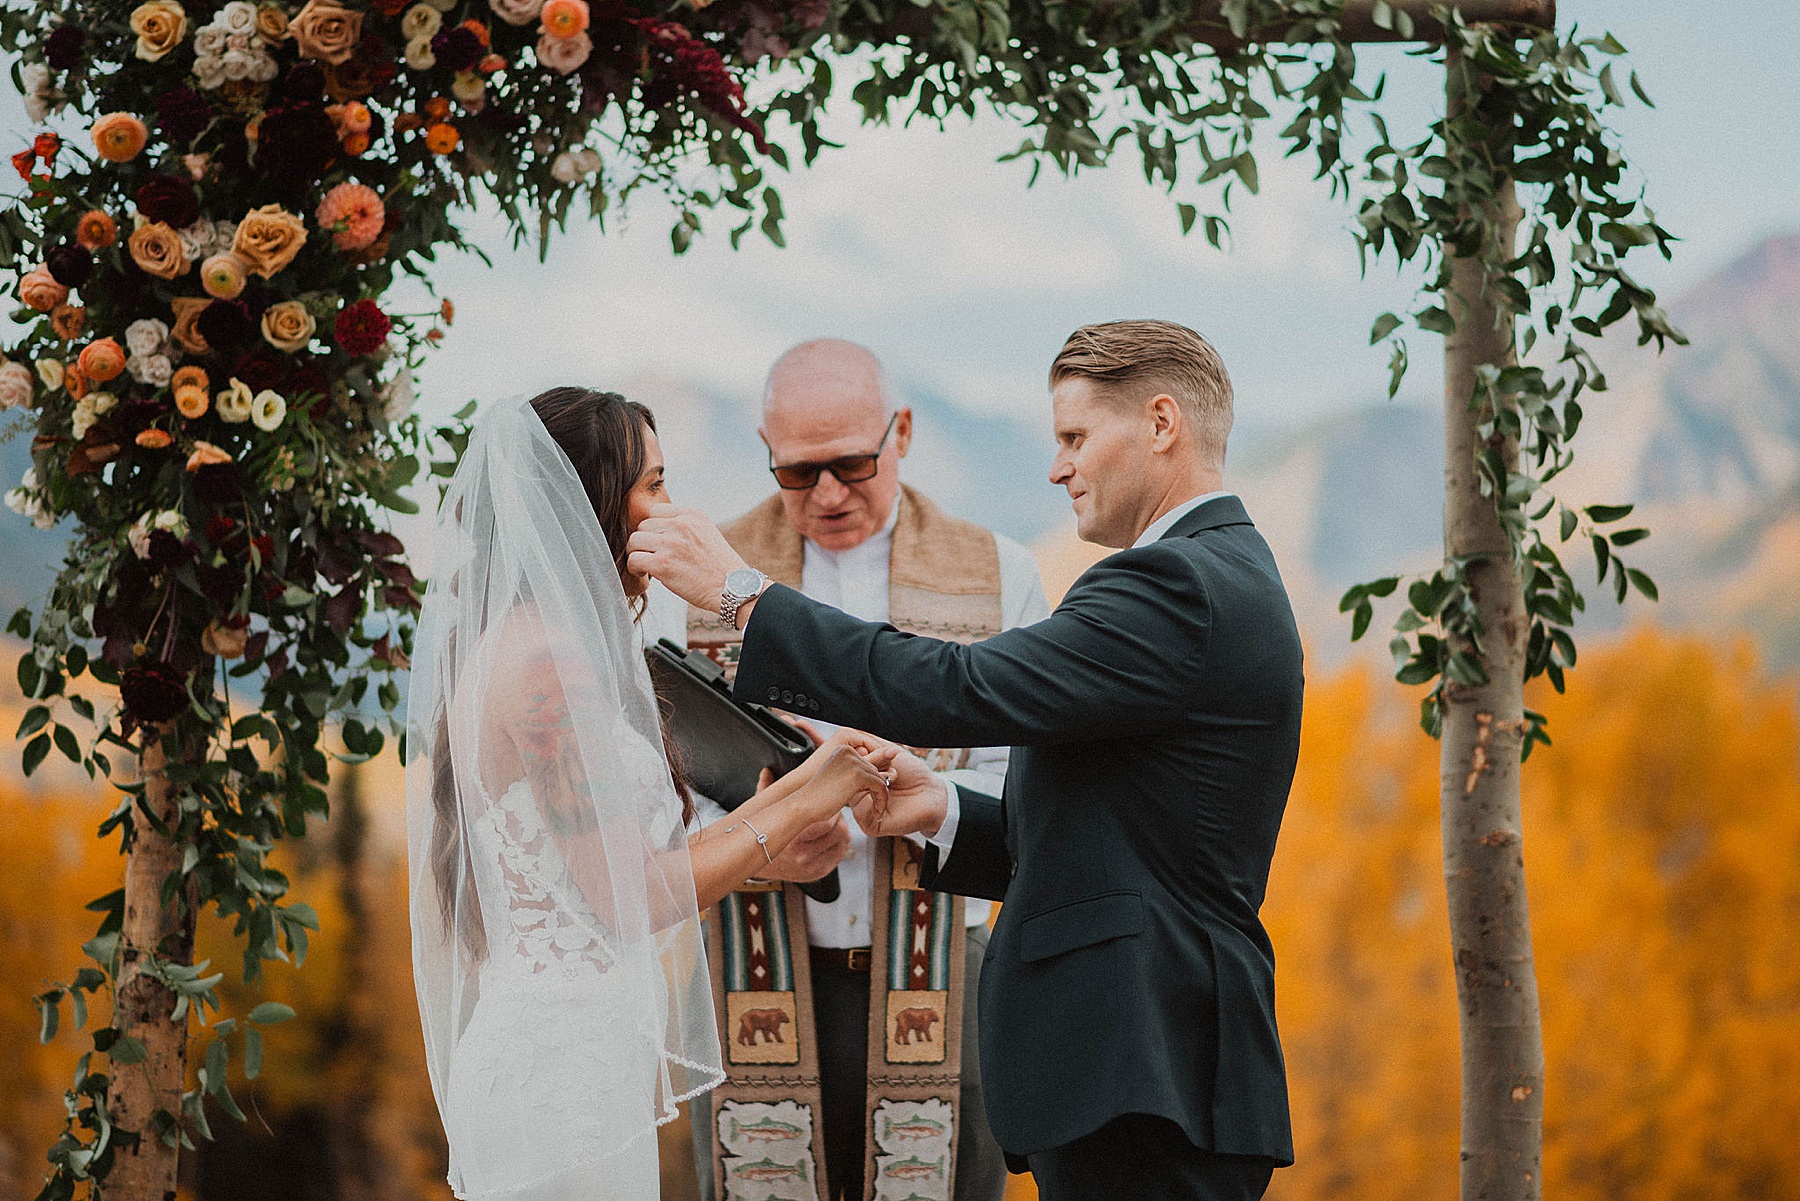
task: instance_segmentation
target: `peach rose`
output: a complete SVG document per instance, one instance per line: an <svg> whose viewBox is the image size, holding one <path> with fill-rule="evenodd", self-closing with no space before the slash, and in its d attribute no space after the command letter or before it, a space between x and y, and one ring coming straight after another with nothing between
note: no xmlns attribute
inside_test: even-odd
<svg viewBox="0 0 1800 1201"><path fill-rule="evenodd" d="M280 41L287 36L290 22L286 12L277 4L264 4L257 9L256 18L257 33L272 44Z"/></svg>
<svg viewBox="0 0 1800 1201"><path fill-rule="evenodd" d="M246 265L236 254L226 252L208 257L201 265L201 280L204 290L211 296L222 299L235 299L243 290L246 283Z"/></svg>
<svg viewBox="0 0 1800 1201"><path fill-rule="evenodd" d="M311 341L316 329L316 321L301 302L289 300L272 305L264 312L261 323L261 331L264 338L274 348L289 353L301 350Z"/></svg>
<svg viewBox="0 0 1800 1201"><path fill-rule="evenodd" d="M112 246L117 239L117 223L111 216L101 210L89 210L78 221L76 235L77 244L92 253Z"/></svg>
<svg viewBox="0 0 1800 1201"><path fill-rule="evenodd" d="M333 0L310 0L290 22L286 33L296 41L301 56L334 65L343 63L351 57L360 39L363 14L343 8Z"/></svg>
<svg viewBox="0 0 1800 1201"><path fill-rule="evenodd" d="M27 306L40 312L51 312L66 302L70 293L69 287L56 280L45 265L41 264L29 272L20 280L19 297Z"/></svg>
<svg viewBox="0 0 1800 1201"><path fill-rule="evenodd" d="M130 161L143 151L148 139L148 132L143 122L132 114L121 112L107 113L97 119L90 131L97 151L102 158L112 163L122 163Z"/></svg>
<svg viewBox="0 0 1800 1201"><path fill-rule="evenodd" d="M213 301L208 297L176 297L170 302L175 320L170 337L188 353L202 355L208 354L211 348L196 326L200 315Z"/></svg>
<svg viewBox="0 0 1800 1201"><path fill-rule="evenodd" d="M126 367L126 353L116 340L108 337L93 342L83 348L78 357L77 365L88 379L95 382L105 382L117 377Z"/></svg>
<svg viewBox="0 0 1800 1201"><path fill-rule="evenodd" d="M85 307L65 303L57 306L51 313L51 322L53 330L59 338L65 341L72 341L81 336L85 325Z"/></svg>
<svg viewBox="0 0 1800 1201"><path fill-rule="evenodd" d="M30 405L35 389L32 370L23 363L6 361L0 363L0 411Z"/></svg>
<svg viewBox="0 0 1800 1201"><path fill-rule="evenodd" d="M174 279L186 273L191 265L178 233L164 222L150 222L135 229L126 242L129 252L136 265L148 274L167 279Z"/></svg>
<svg viewBox="0 0 1800 1201"><path fill-rule="evenodd" d="M236 230L231 250L252 272L267 280L291 263L305 242L308 234L301 218L282 209L279 204L268 204L247 214Z"/></svg>
<svg viewBox="0 0 1800 1201"><path fill-rule="evenodd" d="M569 74L584 64L592 53L592 40L586 32L579 32L567 38L557 37L546 32L539 37L536 47L536 51L539 64L546 69L561 75Z"/></svg>
<svg viewBox="0 0 1800 1201"><path fill-rule="evenodd" d="M205 466L225 464L233 461L231 455L221 448L207 441L197 440L186 464L186 471L194 472Z"/></svg>
<svg viewBox="0 0 1800 1201"><path fill-rule="evenodd" d="M137 37L135 54L138 59L148 62L156 62L168 54L186 36L187 20L183 7L174 0L148 0L130 13L130 28Z"/></svg>

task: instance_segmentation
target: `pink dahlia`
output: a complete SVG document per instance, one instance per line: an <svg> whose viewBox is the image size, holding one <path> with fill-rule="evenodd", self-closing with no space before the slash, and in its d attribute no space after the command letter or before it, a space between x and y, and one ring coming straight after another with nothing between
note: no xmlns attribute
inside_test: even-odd
<svg viewBox="0 0 1800 1201"><path fill-rule="evenodd" d="M331 233L338 249L348 251L360 250L374 243L383 232L386 213L380 197L372 188L362 184L345 182L331 189L324 197L316 213L316 220L323 231Z"/></svg>

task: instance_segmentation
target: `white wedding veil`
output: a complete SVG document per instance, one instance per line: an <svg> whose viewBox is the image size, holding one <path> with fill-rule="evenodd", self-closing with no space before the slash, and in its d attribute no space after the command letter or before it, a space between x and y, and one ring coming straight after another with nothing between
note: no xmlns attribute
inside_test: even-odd
<svg viewBox="0 0 1800 1201"><path fill-rule="evenodd" d="M676 1103L722 1082L721 1054L679 798L664 756L657 705L628 603L595 512L573 466L529 402L499 402L482 415L439 509L414 656L408 714L408 834L414 970L430 1077L450 1142L450 1181L458 1196L549 1199L602 1196L609 1158L675 1116Z"/></svg>

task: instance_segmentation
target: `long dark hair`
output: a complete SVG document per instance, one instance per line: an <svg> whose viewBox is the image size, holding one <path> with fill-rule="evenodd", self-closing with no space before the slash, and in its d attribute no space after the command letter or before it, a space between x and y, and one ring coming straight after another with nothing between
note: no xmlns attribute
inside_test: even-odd
<svg viewBox="0 0 1800 1201"><path fill-rule="evenodd" d="M570 461L594 512L636 616L642 614L645 588L626 568L629 532L628 500L648 461L646 431L655 432L655 420L650 408L616 394L575 387L557 387L543 392L529 402L551 436ZM438 836L434 841L433 868L445 914L449 919L458 875L471 873L466 849L450 834L458 828L456 790L452 771L447 724L441 717L434 739L432 797L438 820ZM696 814L693 798L665 720L662 724L663 742L675 788L681 800L684 829ZM480 958L485 952L485 932L471 938L471 950Z"/></svg>

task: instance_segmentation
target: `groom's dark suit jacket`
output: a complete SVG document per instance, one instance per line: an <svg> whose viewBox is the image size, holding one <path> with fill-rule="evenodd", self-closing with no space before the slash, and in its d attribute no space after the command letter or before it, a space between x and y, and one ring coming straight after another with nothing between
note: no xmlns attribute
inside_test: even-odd
<svg viewBox="0 0 1800 1201"><path fill-rule="evenodd" d="M1198 1148L1293 1162L1284 1069L1275 1020L1272 947L1258 915L1297 756L1302 706L1302 652L1293 616L1270 551L1235 496L1201 504L1152 544L1114 554L1084 574L1050 618L970 646L905 635L776 587L762 595L747 627L736 695L874 732L911 745L1014 745L1002 799L961 790L961 818L948 857L927 861L927 886L1004 901L983 970L979 1036L988 1119L1002 1147L1019 1156L1071 1142L1125 1113L1159 1114L1178 1123Z"/></svg>

